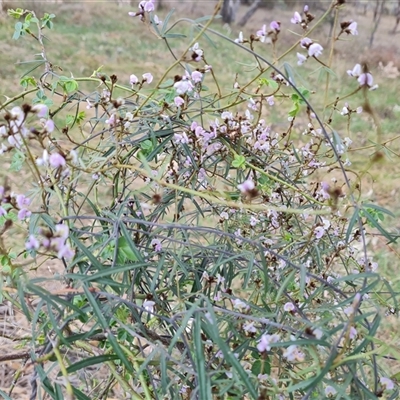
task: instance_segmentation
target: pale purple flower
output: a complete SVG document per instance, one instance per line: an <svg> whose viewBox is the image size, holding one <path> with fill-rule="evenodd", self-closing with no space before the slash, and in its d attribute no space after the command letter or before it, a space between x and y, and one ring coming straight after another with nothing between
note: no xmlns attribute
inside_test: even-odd
<svg viewBox="0 0 400 400"><path fill-rule="evenodd" d="M64 224L57 224L55 227L55 231L58 235L60 237L65 241L68 238L69 234L69 229L68 225Z"/></svg>
<svg viewBox="0 0 400 400"><path fill-rule="evenodd" d="M349 336L350 339L355 339L357 335L357 331L354 327L350 327Z"/></svg>
<svg viewBox="0 0 400 400"><path fill-rule="evenodd" d="M40 246L39 241L32 235L30 235L28 240L25 245L25 246L28 251L31 250L38 250Z"/></svg>
<svg viewBox="0 0 400 400"><path fill-rule="evenodd" d="M341 110L341 115L348 115L349 113L349 111L347 107L343 107L342 112Z"/></svg>
<svg viewBox="0 0 400 400"><path fill-rule="evenodd" d="M352 315L354 312L355 311L353 306L351 305L349 306L345 308L344 308L343 312L348 316Z"/></svg>
<svg viewBox="0 0 400 400"><path fill-rule="evenodd" d="M244 331L252 333L256 333L257 331L257 330L254 325L254 321L248 321L244 323L243 328Z"/></svg>
<svg viewBox="0 0 400 400"><path fill-rule="evenodd" d="M176 82L174 85L175 91L176 89L177 94L181 95L192 91L194 87L192 83L188 80L183 80Z"/></svg>
<svg viewBox="0 0 400 400"><path fill-rule="evenodd" d="M7 215L7 211L1 206L0 207L0 217Z"/></svg>
<svg viewBox="0 0 400 400"><path fill-rule="evenodd" d="M65 158L58 153L54 153L50 155L49 159L49 163L52 168L56 168L63 167L66 165L66 161Z"/></svg>
<svg viewBox="0 0 400 400"><path fill-rule="evenodd" d="M36 113L39 118L43 118L47 116L48 111L48 107L44 104L37 104L32 107L32 111Z"/></svg>
<svg viewBox="0 0 400 400"><path fill-rule="evenodd" d="M291 23L296 24L300 24L302 21L301 15L297 11L293 14L295 15L291 18Z"/></svg>
<svg viewBox="0 0 400 400"><path fill-rule="evenodd" d="M265 24L263 25L261 30L257 31L256 35L258 36L256 37L259 37L261 42L265 42L265 41L267 34L266 26Z"/></svg>
<svg viewBox="0 0 400 400"><path fill-rule="evenodd" d="M315 236L317 239L321 239L325 233L325 229L322 227L318 227L316 228L315 228L314 232Z"/></svg>
<svg viewBox="0 0 400 400"><path fill-rule="evenodd" d="M231 302L233 303L233 308L236 309L240 310L240 311L248 309L248 305L241 300L239 299L235 299Z"/></svg>
<svg viewBox="0 0 400 400"><path fill-rule="evenodd" d="M19 209L18 215L18 219L22 221L23 220L29 217L32 213L28 209L24 208L23 207L20 211Z"/></svg>
<svg viewBox="0 0 400 400"><path fill-rule="evenodd" d="M193 82L198 83L202 81L203 74L201 72L197 71L193 71L191 75L191 77L193 81Z"/></svg>
<svg viewBox="0 0 400 400"><path fill-rule="evenodd" d="M353 69L354 70L347 70L347 73L349 76L358 77L361 75L362 71L361 66L360 64L356 64Z"/></svg>
<svg viewBox="0 0 400 400"><path fill-rule="evenodd" d="M130 81L131 85L135 85L139 83L139 81L136 75L132 74L131 76L130 74Z"/></svg>
<svg viewBox="0 0 400 400"><path fill-rule="evenodd" d="M50 119L46 121L44 127L47 132L50 133L54 131L54 127L55 127L53 120Z"/></svg>
<svg viewBox="0 0 400 400"><path fill-rule="evenodd" d="M322 338L323 334L322 330L318 328L313 329L313 332L312 332L316 339L320 340Z"/></svg>
<svg viewBox="0 0 400 400"><path fill-rule="evenodd" d="M303 13L308 13L309 9L309 6L307 5L305 5L303 11L305 12Z"/></svg>
<svg viewBox="0 0 400 400"><path fill-rule="evenodd" d="M268 334L263 334L260 339L257 345L257 348L259 352L271 351L271 344L280 342L280 336L277 334L270 335Z"/></svg>
<svg viewBox="0 0 400 400"><path fill-rule="evenodd" d="M214 297L214 301L218 302L221 301L222 301L222 295L221 291L218 291L216 295Z"/></svg>
<svg viewBox="0 0 400 400"><path fill-rule="evenodd" d="M291 312L295 310L295 307L293 303L292 302L289 302L285 303L285 304L283 308L285 312Z"/></svg>
<svg viewBox="0 0 400 400"><path fill-rule="evenodd" d="M148 13L154 11L155 7L153 1L154 0L144 0L139 3L139 8Z"/></svg>
<svg viewBox="0 0 400 400"><path fill-rule="evenodd" d="M363 108L364 107L360 106L358 108L357 106L356 112L359 114L363 112Z"/></svg>
<svg viewBox="0 0 400 400"><path fill-rule="evenodd" d="M229 219L229 215L228 213L224 211L224 213L223 211L220 215L220 218L224 220L228 220Z"/></svg>
<svg viewBox="0 0 400 400"><path fill-rule="evenodd" d="M177 107L182 107L180 106L184 105L185 102L183 98L179 96L177 96L174 98L174 102Z"/></svg>
<svg viewBox="0 0 400 400"><path fill-rule="evenodd" d="M335 396L337 392L335 388L329 385L325 388L325 393L326 397L331 397Z"/></svg>
<svg viewBox="0 0 400 400"><path fill-rule="evenodd" d="M273 95L268 97L267 96L266 100L269 105L272 106L275 104L275 99Z"/></svg>
<svg viewBox="0 0 400 400"><path fill-rule="evenodd" d="M29 205L31 201L29 198L21 194L16 196L16 201L18 208L24 208L25 206L29 206Z"/></svg>
<svg viewBox="0 0 400 400"><path fill-rule="evenodd" d="M251 191L254 190L255 186L254 182L251 180L249 179L243 182L243 183L238 185L237 187L242 193L246 193Z"/></svg>
<svg viewBox="0 0 400 400"><path fill-rule="evenodd" d="M296 361L303 361L305 356L304 357L304 353L301 352L296 345L291 345L284 351L283 355L287 360L291 362Z"/></svg>
<svg viewBox="0 0 400 400"><path fill-rule="evenodd" d="M381 377L380 380L381 385L385 388L384 389L389 391L394 389L394 384L392 380L386 377Z"/></svg>
<svg viewBox="0 0 400 400"><path fill-rule="evenodd" d="M346 33L353 35L358 35L357 26L357 22L353 21L346 29Z"/></svg>
<svg viewBox="0 0 400 400"><path fill-rule="evenodd" d="M71 150L69 155L70 155L72 163L74 164L78 164L79 158L78 159L78 154L76 150Z"/></svg>
<svg viewBox="0 0 400 400"><path fill-rule="evenodd" d="M268 374L258 374L257 379L260 381L258 382L263 382L267 381L267 380L269 376Z"/></svg>
<svg viewBox="0 0 400 400"><path fill-rule="evenodd" d="M302 39L301 38L300 45L303 48L308 48L313 42L310 38L306 37Z"/></svg>
<svg viewBox="0 0 400 400"><path fill-rule="evenodd" d="M276 21L272 21L270 24L270 29L275 32L277 33L280 32L280 23Z"/></svg>
<svg viewBox="0 0 400 400"><path fill-rule="evenodd" d="M151 246L153 246L153 247L156 252L160 252L162 251L162 247L161 242L159 239L153 239L151 242Z"/></svg>
<svg viewBox="0 0 400 400"><path fill-rule="evenodd" d="M203 54L203 50L201 49L200 48L198 43L195 43L192 48L189 49L193 51L192 57L192 61L193 60L197 62L201 61Z"/></svg>
<svg viewBox="0 0 400 400"><path fill-rule="evenodd" d="M154 15L154 21L155 25L160 25L162 22L157 15Z"/></svg>
<svg viewBox="0 0 400 400"><path fill-rule="evenodd" d="M59 259L64 258L68 260L72 259L74 257L75 253L70 247L69 244L65 243L60 246L59 245L57 256Z"/></svg>
<svg viewBox="0 0 400 400"><path fill-rule="evenodd" d="M321 55L323 50L323 48L320 44L316 43L314 43L310 45L308 49L308 53L310 57L317 57Z"/></svg>
<svg viewBox="0 0 400 400"><path fill-rule="evenodd" d="M151 73L146 73L142 75L143 79L143 81L148 83L149 84L153 81L153 77Z"/></svg>
<svg viewBox="0 0 400 400"><path fill-rule="evenodd" d="M174 135L174 139L176 143L188 144L190 141L186 133L184 132L180 133L175 133Z"/></svg>
<svg viewBox="0 0 400 400"><path fill-rule="evenodd" d="M115 126L116 124L116 116L117 115L113 114L109 118L105 120L105 123L110 125L111 126Z"/></svg>
<svg viewBox="0 0 400 400"><path fill-rule="evenodd" d="M40 166L44 166L48 164L49 156L49 155L46 149L45 151L44 149L42 157L37 159L36 162L37 165Z"/></svg>
<svg viewBox="0 0 400 400"><path fill-rule="evenodd" d="M297 53L298 62L297 63L298 65L302 65L307 61L307 57L300 53Z"/></svg>
<svg viewBox="0 0 400 400"><path fill-rule="evenodd" d="M154 313L154 310L155 302L150 300L145 300L142 305L142 306L147 312Z"/></svg>
<svg viewBox="0 0 400 400"><path fill-rule="evenodd" d="M369 73L362 73L357 79L360 85L361 86L365 86L372 87L373 85L373 78L371 74Z"/></svg>
<svg viewBox="0 0 400 400"><path fill-rule="evenodd" d="M253 227L257 225L260 221L261 220L257 219L253 216L251 216L250 221L250 225Z"/></svg>
<svg viewBox="0 0 400 400"><path fill-rule="evenodd" d="M244 43L243 33L241 31L239 34L239 37L235 39L235 42L238 43Z"/></svg>

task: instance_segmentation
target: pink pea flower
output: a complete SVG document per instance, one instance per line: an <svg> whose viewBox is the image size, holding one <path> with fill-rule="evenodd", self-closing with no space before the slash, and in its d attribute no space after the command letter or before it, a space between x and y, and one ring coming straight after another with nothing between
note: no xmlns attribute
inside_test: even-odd
<svg viewBox="0 0 400 400"><path fill-rule="evenodd" d="M25 245L25 246L28 251L31 250L38 250L40 246L39 241L32 235L30 235L28 240Z"/></svg>
<svg viewBox="0 0 400 400"><path fill-rule="evenodd" d="M159 239L153 239L151 242L151 246L153 246L153 247L156 252L160 252L162 251L162 247L161 242Z"/></svg>
<svg viewBox="0 0 400 400"><path fill-rule="evenodd" d="M117 115L113 114L109 117L111 118L106 119L105 123L110 125L111 126L115 126L116 124L116 116Z"/></svg>
<svg viewBox="0 0 400 400"><path fill-rule="evenodd" d="M174 102L177 107L180 107L184 105L184 103L185 103L183 98L179 96L177 96L174 98Z"/></svg>
<svg viewBox="0 0 400 400"><path fill-rule="evenodd" d="M70 248L69 244L65 243L60 246L58 251L57 256L59 259L64 258L68 260L72 259L75 254L75 252Z"/></svg>
<svg viewBox="0 0 400 400"><path fill-rule="evenodd" d="M298 65L302 65L307 61L307 57L301 54L302 53L297 53L298 62L297 63Z"/></svg>
<svg viewBox="0 0 400 400"><path fill-rule="evenodd" d="M143 79L143 81L147 82L149 84L153 81L153 77L151 73L146 73L142 75Z"/></svg>
<svg viewBox="0 0 400 400"><path fill-rule="evenodd" d="M246 193L251 191L254 190L255 186L254 182L251 180L247 180L237 186L237 187L242 193Z"/></svg>
<svg viewBox="0 0 400 400"><path fill-rule="evenodd" d="M314 233L316 238L318 239L322 238L325 233L325 229L322 227L317 227L316 229L315 227Z"/></svg>
<svg viewBox="0 0 400 400"><path fill-rule="evenodd" d="M277 33L280 32L280 24L281 26L280 22L276 21L272 21L270 24L270 28L273 32Z"/></svg>
<svg viewBox="0 0 400 400"><path fill-rule="evenodd" d="M300 45L303 48L308 48L313 42L310 38L306 37L302 39L301 38Z"/></svg>
<svg viewBox="0 0 400 400"><path fill-rule="evenodd" d="M142 306L147 312L154 313L154 310L155 302L150 300L145 300L142 305Z"/></svg>
<svg viewBox="0 0 400 400"><path fill-rule="evenodd" d="M291 19L291 23L296 24L300 24L302 21L301 15L296 11L294 14L294 15Z"/></svg>
<svg viewBox="0 0 400 400"><path fill-rule="evenodd" d="M239 37L235 39L235 42L238 43L244 43L244 39L243 34L241 31L239 34Z"/></svg>
<svg viewBox="0 0 400 400"><path fill-rule="evenodd" d="M48 107L46 105L42 104L37 104L32 107L32 111L36 113L39 118L43 118L47 116L48 111Z"/></svg>
<svg viewBox="0 0 400 400"><path fill-rule="evenodd" d="M131 85L135 85L139 83L139 81L136 75L132 74L131 76L130 74L130 81Z"/></svg>
<svg viewBox="0 0 400 400"><path fill-rule="evenodd" d="M19 209L26 207L24 206L29 206L29 205L31 201L29 198L21 194L16 196L16 202Z"/></svg>
<svg viewBox="0 0 400 400"><path fill-rule="evenodd" d="M360 64L356 64L352 70L347 70L347 73L349 76L358 77L360 76L362 72Z"/></svg>
<svg viewBox="0 0 400 400"><path fill-rule="evenodd" d="M392 380L388 378L384 377L381 377L380 380L381 385L385 388L384 389L389 391L394 389L394 384Z"/></svg>
<svg viewBox="0 0 400 400"><path fill-rule="evenodd" d="M139 8L148 13L154 11L155 7L153 0L144 0L139 3Z"/></svg>
<svg viewBox="0 0 400 400"><path fill-rule="evenodd" d="M273 106L275 103L275 99L273 95L272 95L267 98L266 99L267 103L271 106Z"/></svg>
<svg viewBox="0 0 400 400"><path fill-rule="evenodd" d="M286 304L285 302L284 308L283 306L284 311L289 312L291 312L295 310L295 307L293 303L291 302L287 302Z"/></svg>
<svg viewBox="0 0 400 400"><path fill-rule="evenodd" d="M257 31L257 37L259 37L261 42L263 42L264 44L267 34L266 26L265 24L263 25L261 30Z"/></svg>
<svg viewBox="0 0 400 400"><path fill-rule="evenodd" d="M270 351L271 349L271 344L280 342L280 336L277 334L270 335L268 334L263 334L260 339L257 345L257 348L261 353L266 351Z"/></svg>
<svg viewBox="0 0 400 400"><path fill-rule="evenodd" d="M174 84L174 88L175 88L178 95L181 95L192 91L194 87L192 83L188 80L182 80L180 81L179 81Z"/></svg>
<svg viewBox="0 0 400 400"><path fill-rule="evenodd" d="M55 230L58 235L65 241L68 238L69 234L69 229L68 225L64 224L58 224L55 226Z"/></svg>
<svg viewBox="0 0 400 400"><path fill-rule="evenodd" d="M201 72L197 71L193 71L191 77L193 81L193 82L198 83L202 81L203 74Z"/></svg>
<svg viewBox="0 0 400 400"><path fill-rule="evenodd" d="M310 57L317 57L321 55L323 50L323 48L320 44L316 43L314 43L310 45L308 49L308 53Z"/></svg>
<svg viewBox="0 0 400 400"><path fill-rule="evenodd" d="M367 86L371 88L373 85L373 78L371 74L369 73L362 73L357 79L361 87L362 86Z"/></svg>
<svg viewBox="0 0 400 400"><path fill-rule="evenodd" d="M347 28L345 31L348 34L354 35L358 35L357 26L357 22L353 21Z"/></svg>
<svg viewBox="0 0 400 400"><path fill-rule="evenodd" d="M66 165L66 161L65 158L58 153L54 153L50 155L49 159L49 163L52 168L56 168L63 167Z"/></svg>
<svg viewBox="0 0 400 400"><path fill-rule="evenodd" d="M154 15L154 21L155 25L160 25L162 22L157 15Z"/></svg>
<svg viewBox="0 0 400 400"><path fill-rule="evenodd" d="M28 209L24 208L20 210L19 209L18 215L18 219L22 221L23 220L29 217L32 213Z"/></svg>
<svg viewBox="0 0 400 400"><path fill-rule="evenodd" d="M46 121L45 126L44 126L46 131L49 133L53 132L54 130L55 125L54 124L53 120L50 119Z"/></svg>

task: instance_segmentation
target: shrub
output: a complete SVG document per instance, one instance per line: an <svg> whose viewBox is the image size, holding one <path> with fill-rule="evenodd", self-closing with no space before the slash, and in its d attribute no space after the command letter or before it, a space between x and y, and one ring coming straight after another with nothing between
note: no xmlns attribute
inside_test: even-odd
<svg viewBox="0 0 400 400"><path fill-rule="evenodd" d="M31 398L103 399L115 395L137 399L168 398L227 398L278 399L341 398L352 399L397 398L398 390L382 368L380 357L388 349L374 340L381 318L381 304L397 313L397 298L387 281L376 272L377 265L367 247L368 236L377 231L390 241L396 238L380 223L391 212L375 204L364 202L359 182L348 177L350 139L339 133L334 124L351 123L363 109L343 100L360 93L374 118L368 99L375 84L366 64L348 70L348 83L355 85L350 94L313 105L314 89L329 93L332 59L318 42L308 38L325 16L316 21L307 7L291 19L302 36L278 58L279 33L284 24L274 21L247 38L242 34L234 41L209 27L215 16L195 22L187 19L170 22L171 12L162 23L154 13L152 0L140 2L139 12L132 13L167 43L183 36L177 29L189 21L199 31L163 75L155 78L150 71L133 71L129 82L119 82L118 77L98 69L89 77L70 77L58 73L53 62L47 58L44 34L53 28L54 14L39 17L33 12L20 9L8 11L17 21L14 38L34 39L39 44L42 72L21 78L24 90L1 105L1 154L11 157L10 172L30 174L32 187L12 187L6 183L1 189L2 234L0 244L4 297L24 314L32 329L32 336L19 338L31 347L26 354L34 365ZM238 60L245 51L254 57L255 72L239 76L228 90L217 79L206 44L215 35L237 51ZM30 271L46 260L58 259L62 268L57 276L32 279ZM325 85L298 78L304 63L320 66ZM357 23L344 21L335 33L330 54L340 37L357 34ZM25 246L11 249L5 243L10 232L26 239ZM259 54L264 42L271 42L275 56L273 63ZM343 12L342 1L331 4L338 19ZM279 131L268 124L273 114L280 119ZM294 66L289 54L297 49L298 66ZM324 181L330 171L338 171L334 181ZM13 394L1 392L6 399Z"/></svg>

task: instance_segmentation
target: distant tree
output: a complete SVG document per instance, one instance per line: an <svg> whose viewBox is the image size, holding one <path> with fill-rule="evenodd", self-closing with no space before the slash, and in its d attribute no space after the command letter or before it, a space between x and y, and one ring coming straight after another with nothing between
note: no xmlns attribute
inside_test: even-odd
<svg viewBox="0 0 400 400"><path fill-rule="evenodd" d="M223 22L229 24L235 21L237 11L240 4L240 0L224 0L221 12Z"/></svg>

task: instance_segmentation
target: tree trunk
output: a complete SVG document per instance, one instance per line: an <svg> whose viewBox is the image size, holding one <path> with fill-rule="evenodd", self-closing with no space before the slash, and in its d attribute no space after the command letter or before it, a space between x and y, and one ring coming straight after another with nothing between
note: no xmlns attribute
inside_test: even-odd
<svg viewBox="0 0 400 400"><path fill-rule="evenodd" d="M239 22L239 25L243 27L260 6L261 0L255 0L253 4L248 11L242 18Z"/></svg>
<svg viewBox="0 0 400 400"><path fill-rule="evenodd" d="M229 24L235 21L237 11L240 4L240 0L224 0L221 13L223 22Z"/></svg>

